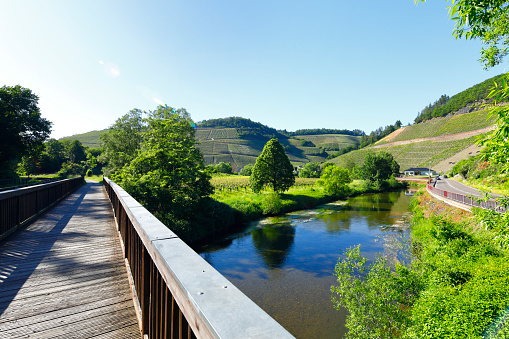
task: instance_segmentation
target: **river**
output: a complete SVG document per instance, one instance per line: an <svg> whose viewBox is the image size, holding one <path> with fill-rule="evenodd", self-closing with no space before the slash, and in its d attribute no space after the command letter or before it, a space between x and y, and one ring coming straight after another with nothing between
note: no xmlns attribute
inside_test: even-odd
<svg viewBox="0 0 509 339"><path fill-rule="evenodd" d="M250 224L242 232L204 246L198 249L198 253L214 267L297 338L341 338L347 331L345 326L346 310L335 310L331 301L330 287L336 282L333 275L335 264L342 253L350 247L360 244L362 254L373 259L378 251L390 257L400 255L398 245L400 238L409 238L409 211L408 207L411 197L404 191L376 194L368 194L321 206L317 209L294 212L279 217L267 218Z"/></svg>

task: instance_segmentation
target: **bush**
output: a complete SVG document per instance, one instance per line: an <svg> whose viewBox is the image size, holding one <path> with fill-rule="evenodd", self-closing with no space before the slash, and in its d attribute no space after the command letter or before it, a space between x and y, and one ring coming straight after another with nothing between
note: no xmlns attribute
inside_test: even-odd
<svg viewBox="0 0 509 339"><path fill-rule="evenodd" d="M264 215L276 215L280 213L282 207L282 203L279 194L275 193L273 193L265 196L262 201L262 211Z"/></svg>
<svg viewBox="0 0 509 339"><path fill-rule="evenodd" d="M247 164L239 171L239 175L244 176L250 176L252 172L252 170L254 166L253 164Z"/></svg>
<svg viewBox="0 0 509 339"><path fill-rule="evenodd" d="M88 177L91 177L93 175L93 171L90 169L88 169L86 173L87 178Z"/></svg>
<svg viewBox="0 0 509 339"><path fill-rule="evenodd" d="M344 197L349 193L350 189L348 184L352 181L348 170L334 166L328 166L324 168L318 184L324 187L325 193L332 196L340 197Z"/></svg>
<svg viewBox="0 0 509 339"><path fill-rule="evenodd" d="M236 220L240 223L258 219L262 216L262 209L258 205L251 201L243 200L236 200L229 204L233 208L237 211L236 216Z"/></svg>
<svg viewBox="0 0 509 339"><path fill-rule="evenodd" d="M66 178L70 176L77 176L75 175L84 176L85 174L85 168L83 165L75 163L69 161L63 164L61 169L57 174L58 176L62 178Z"/></svg>

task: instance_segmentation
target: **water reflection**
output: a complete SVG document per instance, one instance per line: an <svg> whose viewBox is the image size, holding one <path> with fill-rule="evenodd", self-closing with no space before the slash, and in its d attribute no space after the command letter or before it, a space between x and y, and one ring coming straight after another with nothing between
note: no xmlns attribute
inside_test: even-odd
<svg viewBox="0 0 509 339"><path fill-rule="evenodd" d="M262 259L268 269L282 268L284 265L294 243L295 228L287 223L286 225L268 225L261 229L258 229L251 232L254 247L255 247L258 254Z"/></svg>
<svg viewBox="0 0 509 339"><path fill-rule="evenodd" d="M401 260L401 239L408 238L409 197L402 191L388 193L363 195L340 202L325 205L313 210L300 211L275 218L269 218L250 224L242 233L229 236L222 241L207 245L197 250L205 259L249 297L297 337L314 338L341 338L346 330L344 324L346 315L345 311L336 311L332 306L330 288L335 282L333 271L338 258L347 248L361 244L361 253L372 260L380 251L392 261Z"/></svg>

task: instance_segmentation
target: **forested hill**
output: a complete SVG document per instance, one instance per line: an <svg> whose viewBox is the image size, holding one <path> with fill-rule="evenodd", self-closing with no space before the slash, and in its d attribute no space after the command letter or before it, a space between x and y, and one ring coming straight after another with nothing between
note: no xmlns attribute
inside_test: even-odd
<svg viewBox="0 0 509 339"><path fill-rule="evenodd" d="M287 137L279 132L275 129L249 119L238 117L228 117L230 118L209 119L197 123L198 128L235 128L239 137L257 139L272 139L270 138L286 139Z"/></svg>
<svg viewBox="0 0 509 339"><path fill-rule="evenodd" d="M463 91L449 98L447 95L443 95L436 101L432 105L431 103L422 110L415 119L415 123L418 123L438 117L443 117L453 112L466 113L471 112L479 108L483 101L489 93L495 82L500 83L505 74L502 74L486 80Z"/></svg>

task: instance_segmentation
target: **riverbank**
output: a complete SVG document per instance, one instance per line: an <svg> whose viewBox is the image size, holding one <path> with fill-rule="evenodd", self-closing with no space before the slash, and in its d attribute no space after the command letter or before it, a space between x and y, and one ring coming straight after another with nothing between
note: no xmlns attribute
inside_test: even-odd
<svg viewBox="0 0 509 339"><path fill-rule="evenodd" d="M411 197L404 191L399 191L360 195L337 202L321 205L316 208L294 212L275 217L263 218L234 233L210 242L195 250L237 287L267 312L297 338L342 338L346 332L345 324L346 310L334 310L331 300L330 286L334 284L335 280L333 275L334 267L341 253L355 244L360 244L365 251L373 255L377 252L383 252L392 257L397 256L398 248L392 246L402 237L409 238L409 212L408 207Z"/></svg>
<svg viewBox="0 0 509 339"><path fill-rule="evenodd" d="M419 276L421 290L418 297L411 306L411 331L419 337L445 337L470 338L489 337L504 330L496 327L506 320L497 318L509 306L509 254L506 247L500 245L498 240L500 233L485 224L481 224L479 217L435 201L423 193L416 196L413 203L414 219L412 229L412 246L416 251L416 260L413 267L413 273Z"/></svg>
<svg viewBox="0 0 509 339"><path fill-rule="evenodd" d="M286 192L281 194L272 193L269 189L257 194L252 192L238 176L234 176L226 185L223 180L215 184L220 187L212 197L204 211L202 220L198 223L204 227L196 227L192 235L179 235L194 246L210 241L210 237L219 237L238 230L243 227L246 223L270 216L276 216L301 210L310 209L320 205L368 193L376 193L404 189L408 185L392 180L388 181L385 190L376 190L363 180L354 180L344 195L329 195L325 193L323 188L316 184L316 179L297 180L296 185Z"/></svg>

